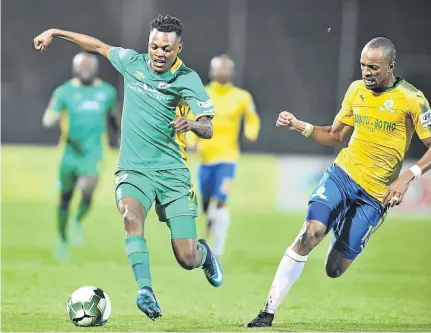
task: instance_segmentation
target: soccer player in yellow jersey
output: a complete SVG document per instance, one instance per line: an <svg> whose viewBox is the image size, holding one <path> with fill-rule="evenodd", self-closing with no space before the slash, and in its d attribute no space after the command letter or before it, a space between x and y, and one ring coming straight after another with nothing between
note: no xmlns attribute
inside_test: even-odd
<svg viewBox="0 0 431 333"><path fill-rule="evenodd" d="M230 221L230 215L226 205L229 189L235 175L236 164L240 154L238 138L241 125L244 118L244 135L247 140L253 141L257 139L260 127L260 120L255 108L253 99L250 93L231 84L235 65L232 59L226 55L221 55L213 58L210 64L210 75L212 80L206 88L217 114L213 121L214 134L212 140L205 140L197 139L197 150L201 163L198 173L198 180L201 193L203 210L207 217L208 233L212 236L214 253L218 256L222 255ZM188 143L193 145L193 137Z"/></svg>
<svg viewBox="0 0 431 333"><path fill-rule="evenodd" d="M362 80L353 82L346 92L341 109L336 117L332 126L315 126L299 120L292 114L285 111L281 112L277 121L277 127L297 131L307 137L311 136L318 143L335 146L342 143L347 136L353 131L348 147L341 151L333 164L328 167L320 183L310 196L306 220L300 232L292 244L286 251L278 268L269 293L265 307L246 327L259 327L272 326L274 314L293 284L300 276L310 251L332 230L334 234L326 261L326 272L329 277L335 278L341 276L348 268L359 253L363 250L371 236L383 221L388 208L401 203L411 181L431 169L431 112L429 104L422 92L401 78L394 76L396 51L392 42L385 38L379 37L367 43L362 51L360 62L362 73ZM414 131L429 149L415 165L400 175L403 160L410 143Z"/></svg>

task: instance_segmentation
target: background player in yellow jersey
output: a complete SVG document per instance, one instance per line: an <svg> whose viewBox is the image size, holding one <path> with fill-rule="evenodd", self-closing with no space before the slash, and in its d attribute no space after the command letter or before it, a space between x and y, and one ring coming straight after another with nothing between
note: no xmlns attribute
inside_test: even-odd
<svg viewBox="0 0 431 333"><path fill-rule="evenodd" d="M360 61L362 73L362 80L353 82L346 92L341 109L336 117L332 126L315 126L299 120L292 114L285 111L281 112L277 121L277 127L297 131L307 137L312 136L318 143L335 146L341 144L348 135L353 131L348 147L342 150L333 164L326 171L318 186L311 194L305 222L300 232L290 247L286 251L279 265L269 293L265 307L246 327L258 327L271 326L275 312L294 283L300 276L310 251L333 229L334 235L326 261L326 272L329 277L336 278L343 274L366 245L371 236L383 221L388 208L401 202L410 182L431 168L431 111L428 102L422 93L403 79L394 75L396 51L392 42L385 38L379 37L368 42L362 51ZM414 131L429 149L417 164L399 176L405 153L408 148Z"/></svg>
<svg viewBox="0 0 431 333"><path fill-rule="evenodd" d="M79 245L83 242L83 234L82 221L89 211L93 194L98 182L98 169L103 153L103 147L107 145L102 143L102 137L106 135L107 127L107 120L116 132L119 130L116 119L117 101L117 92L113 86L97 78L98 72L98 61L95 55L82 52L73 57L73 78L67 81L55 89L43 119L43 124L46 128L55 126L62 120L66 120L62 127L63 146L64 150L60 165L59 179L60 197L57 216L60 241L55 253L55 257L62 260L68 258L68 244ZM75 187L81 191L81 200L78 207L77 212L72 221L70 238L67 237L66 229L69 216L69 207Z"/></svg>
<svg viewBox="0 0 431 333"><path fill-rule="evenodd" d="M230 213L225 205L230 187L235 175L236 164L240 154L239 141L239 132L244 118L244 135L247 140L253 141L257 139L260 127L260 120L255 108L253 99L250 93L232 84L232 78L234 74L235 65L232 59L226 55L221 55L213 58L210 64L210 76L212 80L206 88L209 96L212 101L217 114L213 121L214 134L212 140L205 140L197 139L197 150L201 163L198 173L198 179L204 211L207 217L208 233L212 236L214 253L218 256L222 255L230 221ZM192 145L196 135L188 142Z"/></svg>

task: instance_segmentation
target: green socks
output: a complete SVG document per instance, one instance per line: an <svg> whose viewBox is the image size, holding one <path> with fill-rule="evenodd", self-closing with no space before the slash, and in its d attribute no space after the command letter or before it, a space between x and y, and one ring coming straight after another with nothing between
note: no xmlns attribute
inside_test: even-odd
<svg viewBox="0 0 431 333"><path fill-rule="evenodd" d="M58 207L58 227L60 234L61 240L65 243L67 239L66 234L66 229L68 218L69 213L69 209L67 208Z"/></svg>
<svg viewBox="0 0 431 333"><path fill-rule="evenodd" d="M126 251L130 265L131 265L134 276L139 289L152 286L149 265L149 254L147 245L145 239L141 236L136 235L126 236L125 245Z"/></svg>

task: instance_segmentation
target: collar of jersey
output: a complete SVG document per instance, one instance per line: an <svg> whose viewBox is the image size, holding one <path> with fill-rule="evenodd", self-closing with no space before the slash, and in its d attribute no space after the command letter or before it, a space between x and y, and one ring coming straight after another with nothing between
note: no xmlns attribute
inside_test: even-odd
<svg viewBox="0 0 431 333"><path fill-rule="evenodd" d="M405 80L401 77L395 77L396 80L395 81L393 85L393 86L385 88L379 89L379 91L373 91L377 93L387 92L392 90L396 88L400 83L404 81Z"/></svg>
<svg viewBox="0 0 431 333"><path fill-rule="evenodd" d="M73 87L78 87L83 86L80 81L79 78L75 77L73 79L72 77L71 83ZM101 81L99 78L96 78L90 86L87 87L97 86L100 85Z"/></svg>
<svg viewBox="0 0 431 333"><path fill-rule="evenodd" d="M224 94L228 92L232 89L233 85L230 83L222 84L218 82L214 81L213 80L210 84L210 87L218 94Z"/></svg>

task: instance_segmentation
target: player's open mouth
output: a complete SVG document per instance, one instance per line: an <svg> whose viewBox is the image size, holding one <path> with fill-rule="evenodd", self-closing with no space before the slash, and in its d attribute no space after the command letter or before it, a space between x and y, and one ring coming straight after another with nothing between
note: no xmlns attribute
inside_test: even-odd
<svg viewBox="0 0 431 333"><path fill-rule="evenodd" d="M153 62L154 66L160 68L164 66L165 65L165 61L164 60L156 59Z"/></svg>
<svg viewBox="0 0 431 333"><path fill-rule="evenodd" d="M364 83L367 85L373 85L375 84L375 80L373 79L367 78L363 78Z"/></svg>

